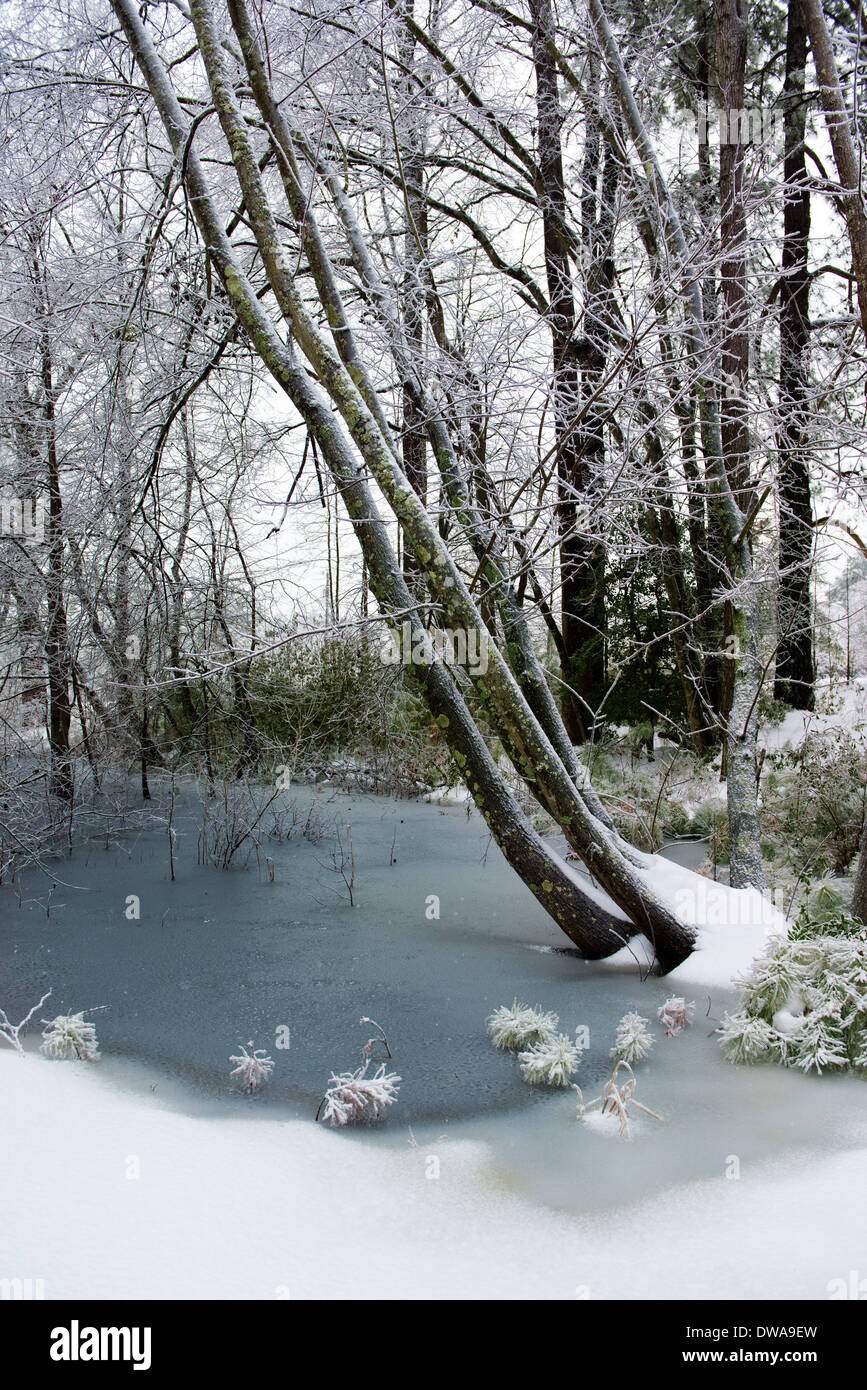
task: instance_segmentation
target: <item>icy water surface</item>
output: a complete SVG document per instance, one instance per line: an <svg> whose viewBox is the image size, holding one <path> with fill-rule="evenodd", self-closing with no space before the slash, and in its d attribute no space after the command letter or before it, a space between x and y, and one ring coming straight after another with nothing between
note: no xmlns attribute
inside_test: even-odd
<svg viewBox="0 0 867 1390"><path fill-rule="evenodd" d="M623 1201L653 1188L703 1177L746 1175L766 1158L805 1149L821 1152L864 1141L867 1090L850 1078L807 1078L773 1067L738 1069L722 1061L712 1031L734 996L696 994L696 1025L675 1040L657 1029L654 1052L638 1070L637 1098L665 1119L665 1125L637 1112L631 1145L576 1121L576 1094L539 1091L522 1083L515 1059L490 1047L484 1021L492 1009L515 998L559 1013L563 1031L589 1028L590 1046L575 1077L589 1102L611 1072L609 1053L618 1019L631 1008L652 1020L672 985L617 966L583 962L505 863L478 814L451 807L292 788L300 821L290 842L267 841L247 870L222 871L197 864L198 823L186 812L176 817L175 882L171 882L166 829L150 829L91 842L55 865L66 887L31 878L20 890L0 889L0 1003L19 1018L48 987L54 989L47 1015L105 1004L95 1017L107 1078L194 1113L247 1113L253 1122L312 1116L332 1070L353 1069L372 1030L358 1021L368 1015L385 1027L401 1083L400 1100L376 1131L335 1136L335 1142L417 1144L436 1157L444 1136L480 1140L490 1148L491 1183L572 1211ZM250 1038L277 1062L271 1082L252 1099L231 1093L228 1057ZM355 860L354 907L332 861L339 826L345 848L350 824ZM311 810L328 835L313 843L299 832ZM700 862L703 847L681 844L671 851L682 862ZM140 920L126 918L131 894L140 901Z"/></svg>

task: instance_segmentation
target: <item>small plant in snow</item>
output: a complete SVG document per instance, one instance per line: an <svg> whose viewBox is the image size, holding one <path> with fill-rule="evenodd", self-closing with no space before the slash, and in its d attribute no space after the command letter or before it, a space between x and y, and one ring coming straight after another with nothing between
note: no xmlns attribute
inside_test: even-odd
<svg viewBox="0 0 867 1390"><path fill-rule="evenodd" d="M367 1076L368 1060L357 1071L331 1075L329 1085L314 1118L319 1119L320 1115L333 1126L343 1126L365 1120L376 1120L387 1106L396 1102L401 1077L394 1073L387 1073L383 1062L372 1076Z"/></svg>
<svg viewBox="0 0 867 1390"><path fill-rule="evenodd" d="M237 1076L241 1081L244 1092L251 1094L260 1087L269 1079L274 1066L273 1059L265 1053L264 1049L254 1049L254 1044L251 1039L244 1048L242 1044L240 1056L230 1056L229 1061L237 1064L231 1072L230 1076Z"/></svg>
<svg viewBox="0 0 867 1390"><path fill-rule="evenodd" d="M62 1060L71 1058L89 1061L98 1060L100 1056L94 1024L84 1018L84 1014L93 1010L86 1010L75 1014L58 1016L51 1021L41 1020L45 1025L41 1050L49 1057Z"/></svg>
<svg viewBox="0 0 867 1390"><path fill-rule="evenodd" d="M686 1003L684 998L680 996L672 996L665 1001L658 1011L657 1016L660 1023L664 1029L666 1036L672 1037L676 1036L687 1026L692 1024L695 1011L695 1002Z"/></svg>
<svg viewBox="0 0 867 1390"><path fill-rule="evenodd" d="M634 1106L664 1124L664 1119L635 1099L636 1079L627 1060L619 1060L611 1077L597 1098L585 1105L581 1091L578 1086L573 1087L579 1094L578 1119L585 1120L588 1111L597 1105L601 1106L600 1116L610 1116L617 1121L620 1136L631 1142L631 1135L629 1127L629 1107ZM617 1084L618 1073L623 1066L630 1075L621 1085Z"/></svg>
<svg viewBox="0 0 867 1390"><path fill-rule="evenodd" d="M613 1059L631 1064L644 1060L648 1055L653 1045L653 1039L648 1030L648 1021L635 1012L629 1012L623 1016L617 1027L614 1045L610 1051L610 1055Z"/></svg>
<svg viewBox="0 0 867 1390"><path fill-rule="evenodd" d="M488 1032L496 1048L515 1051L527 1049L556 1037L559 1024L559 1017L553 1013L545 1013L514 1001L512 1006L501 1006L487 1020Z"/></svg>
<svg viewBox="0 0 867 1390"><path fill-rule="evenodd" d="M328 1087L314 1118L319 1121L320 1115L333 1126L343 1126L361 1121L378 1119L386 1107L396 1101L402 1077L392 1072L387 1072L384 1060L372 1076L367 1074L373 1058L374 1047L383 1046L388 1060L392 1056L384 1030L376 1021L365 1016L359 1021L377 1029L379 1037L369 1039L362 1050L362 1065L355 1071L331 1075Z"/></svg>
<svg viewBox="0 0 867 1390"><path fill-rule="evenodd" d="M518 1055L522 1076L529 1084L564 1087L570 1083L571 1076L580 1063L582 1052L563 1034L549 1034L540 1041Z"/></svg>

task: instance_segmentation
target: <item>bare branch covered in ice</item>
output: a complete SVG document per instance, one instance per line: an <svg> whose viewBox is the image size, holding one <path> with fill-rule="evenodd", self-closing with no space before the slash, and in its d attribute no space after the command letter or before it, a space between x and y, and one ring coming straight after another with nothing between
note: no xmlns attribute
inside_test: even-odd
<svg viewBox="0 0 867 1390"><path fill-rule="evenodd" d="M7 1041L20 1055L24 1055L20 1039L20 1035L32 1017L51 995L53 991L49 990L17 1025L13 1025L4 1011L0 1008L0 1037Z"/></svg>

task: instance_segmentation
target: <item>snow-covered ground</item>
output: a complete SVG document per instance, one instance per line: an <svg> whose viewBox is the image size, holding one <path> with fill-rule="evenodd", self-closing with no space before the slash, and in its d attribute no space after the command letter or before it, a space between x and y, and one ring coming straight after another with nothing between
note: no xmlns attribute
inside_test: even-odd
<svg viewBox="0 0 867 1390"><path fill-rule="evenodd" d="M655 854L642 859L651 886L699 928L699 950L667 979L640 979L641 939L607 962L581 963L488 845L481 825L459 808L388 804L365 797L350 803L361 885L361 907L320 905L311 869L323 851L302 841L274 849L277 877L217 874L183 859L176 883L166 884L165 848L150 831L115 849L84 850L66 865L90 890L58 890L49 916L35 898L7 916L4 970L17 1019L50 983L56 992L50 1008L110 1004L97 1018L104 1058L96 1064L50 1061L32 1050L21 1058L0 1042L0 1280L41 1280L46 1298L226 1298L820 1299L867 1276L867 1091L854 1077L808 1077L773 1066L738 1068L721 1060L714 1029L734 998L731 983L782 922L760 895L731 890ZM608 1051L619 1015L636 1008L653 1023L655 1048L637 1070L637 1098L666 1121L638 1115L630 1144L600 1125L577 1120L575 1092L541 1093L522 1085L514 1058L494 1051L485 1038L484 1018L518 988L530 1004L557 1008L565 1031L587 1029L591 1043L575 1078L590 1102L612 1069ZM387 1022L403 1093L383 1124L357 1132L331 1131L311 1119L328 1067L354 1061L362 1010ZM229 1095L227 1057L252 1030L260 1041L285 1017L294 1035L263 1095ZM696 1023L677 1039L663 1037L655 1010L670 992L696 1000ZM123 900L142 880L149 884L140 921L124 926ZM442 893L443 916L432 925L423 914L430 888Z"/></svg>
<svg viewBox="0 0 867 1390"><path fill-rule="evenodd" d="M817 710L813 712L789 710L778 724L765 724L760 728L759 743L770 752L776 752L786 748L794 749L799 747L810 733L818 734L837 729L852 731L867 726L867 678L861 677L847 684L839 683L832 693L826 683L817 687Z"/></svg>
<svg viewBox="0 0 867 1390"><path fill-rule="evenodd" d="M43 1279L45 1298L269 1299L344 1298L724 1299L825 1298L855 1270L867 1275L867 1126L849 1127L859 1146L834 1154L794 1153L731 1176L692 1181L645 1197L639 1141L632 1145L633 1179L619 1208L578 1213L528 1199L505 1183L487 1143L466 1139L423 1142L359 1142L301 1121L193 1117L121 1088L84 1063L53 1063L31 1054L22 1059L8 1051L0 1054L4 1126L0 1173L4 1209L0 1278ZM619 1145L619 1140L591 1136L598 1145Z"/></svg>

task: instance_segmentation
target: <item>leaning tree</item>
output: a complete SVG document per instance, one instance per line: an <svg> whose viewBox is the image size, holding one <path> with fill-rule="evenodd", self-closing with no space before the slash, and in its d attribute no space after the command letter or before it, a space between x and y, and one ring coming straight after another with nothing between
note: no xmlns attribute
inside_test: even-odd
<svg viewBox="0 0 867 1390"><path fill-rule="evenodd" d="M202 0L144 17L133 0L111 2L168 140L166 186L195 219L207 258L248 341L307 428L351 520L381 614L393 626L410 623L413 647L428 659L409 668L504 856L584 955L603 958L638 933L650 938L661 970L671 969L693 950L693 932L652 885L645 860L619 835L585 775L535 649L523 599L532 567L522 535L481 501L494 490L481 458L469 458L441 376L442 360L421 351L420 315L438 311L425 223L418 195L420 143L406 127L399 83L385 90L404 211L400 233L414 246L403 285L390 284L373 249L364 196L340 136L339 117L313 93L305 49L294 83L273 58L266 23L244 0L228 0L225 10ZM732 707L727 738L734 884L764 886L756 815L755 722L760 670L748 503L730 478L717 402L714 350L707 337L695 264L599 0L590 0L589 12L619 113L600 117L623 165L626 136L635 144L643 177L642 228L666 263L683 308L688 356L697 381L703 447L728 569L735 590ZM530 6L540 134L546 137L546 255L551 298L561 297L555 321L555 401L561 473L572 428L587 428L587 416L569 419L574 365L557 353L556 334L568 331L562 220L557 199L557 88L555 66L575 77L557 49L546 5ZM533 797L552 817L613 907L559 857L535 829L489 749L492 730ZM425 622L432 609L441 624L473 636L488 660L461 674L438 658ZM384 27L395 25L405 62L404 99L413 90L412 17L405 6L389 2L374 38L385 71ZM409 450L386 414L381 364L385 353L400 389ZM515 143L506 124L470 90L483 139ZM417 441L421 431L439 477L440 516L429 505ZM296 109L298 93L313 94L321 115L319 136ZM333 69L359 46L358 35L324 58ZM468 581L458 552L472 555L476 575ZM350 115L355 131L372 118L363 108ZM391 539L394 521L403 543L403 565Z"/></svg>

